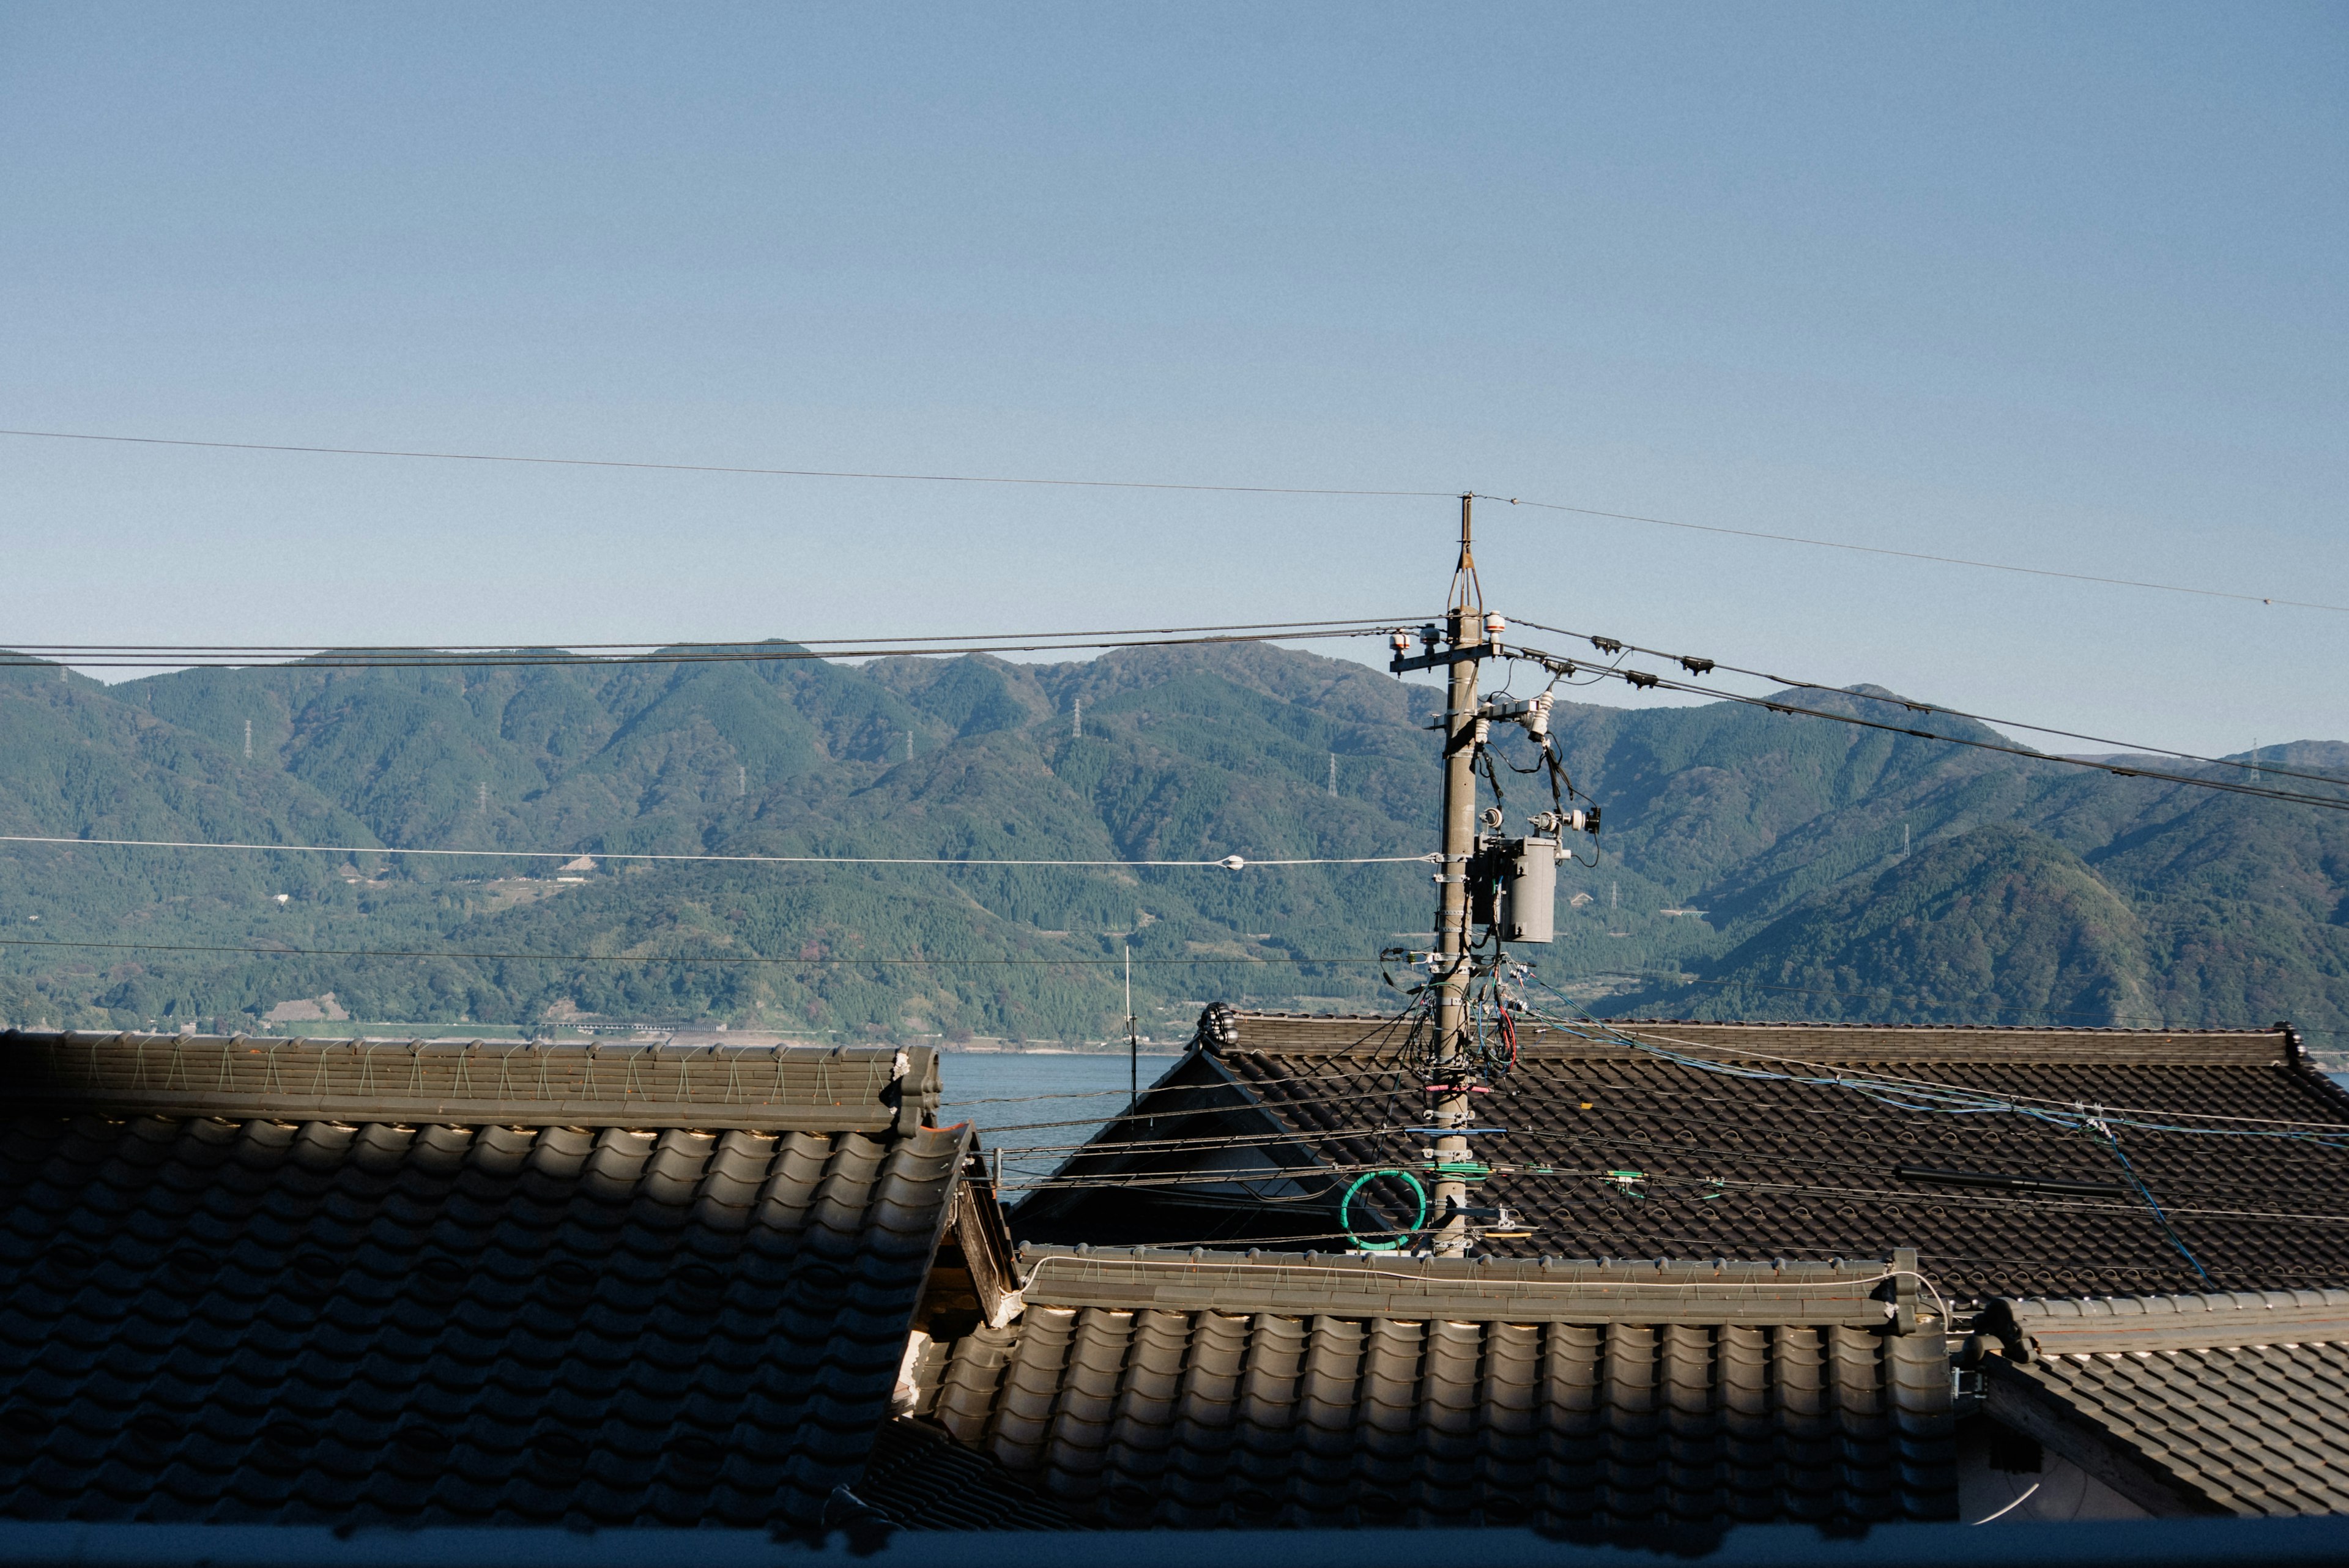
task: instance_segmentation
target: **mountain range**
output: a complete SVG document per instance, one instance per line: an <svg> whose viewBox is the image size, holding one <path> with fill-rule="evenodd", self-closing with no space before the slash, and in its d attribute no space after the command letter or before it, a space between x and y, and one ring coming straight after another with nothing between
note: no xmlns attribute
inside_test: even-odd
<svg viewBox="0 0 2349 1568"><path fill-rule="evenodd" d="M1434 891L1424 864L1270 867L831 866L622 858L661 855L1118 862L1415 856L1433 846L1438 691L1303 652L1243 646L1127 649L1080 663L1018 665L986 657L394 669L194 670L107 685L51 667L0 669L0 834L62 838L337 846L333 854L0 843L0 1017L89 1026L256 1028L308 1015L455 1028L626 1021L729 1024L841 1037L1081 1040L1123 1033L1125 956L1143 1032L1165 1034L1209 998L1315 1009L1396 1005L1376 954L1427 937ZM2158 1025L2301 1023L2319 1046L2349 1027L2349 815L1729 704L1633 711L1560 702L1553 727L1574 782L1605 807L1597 865L1562 867L1557 942L1524 950L1547 983L1619 1015ZM2311 741L2261 751L2264 764L2349 776L2349 744ZM1886 691L1790 697L1810 707L1882 717ZM1513 817L1547 803L1504 769ZM1935 713L1937 732L1989 740L1992 731Z"/></svg>

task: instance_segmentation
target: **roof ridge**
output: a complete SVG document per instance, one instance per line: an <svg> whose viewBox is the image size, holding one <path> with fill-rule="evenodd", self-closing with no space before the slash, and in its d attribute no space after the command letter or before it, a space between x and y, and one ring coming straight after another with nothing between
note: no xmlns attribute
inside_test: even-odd
<svg viewBox="0 0 2349 1568"><path fill-rule="evenodd" d="M1658 1017L1626 1017L1594 1020L1603 1025L1661 1025L1767 1031L1823 1030L1852 1033L1991 1033L2011 1034L2058 1034L2202 1036L2271 1036L2284 1033L2280 1026L2204 1027L2135 1025L1862 1023L1827 1020L1706 1020ZM1305 1020L1344 1023L1385 1023L1399 1022L1409 1015L1398 1013L1309 1012L1272 1009L1235 1008L1235 1014L1242 1020Z"/></svg>
<svg viewBox="0 0 2349 1568"><path fill-rule="evenodd" d="M2117 1296L1999 1297L1983 1309L1983 1327L2007 1339L2026 1341L2040 1355L2130 1353L2305 1340L2349 1342L2349 1288L2331 1287Z"/></svg>
<svg viewBox="0 0 2349 1568"><path fill-rule="evenodd" d="M1506 1322L1733 1322L1883 1327L1893 1315L1900 1272L1892 1262L1876 1260L1739 1262L1723 1259L1464 1259L1312 1251L1302 1253L1023 1244L1018 1251L1023 1303L1030 1306L1177 1310Z"/></svg>
<svg viewBox="0 0 2349 1568"><path fill-rule="evenodd" d="M7 1030L0 1033L0 1075L16 1098L54 1107L163 1116L314 1120L764 1128L770 1130L915 1132L938 1106L940 1083L935 1046L698 1045L407 1041Z"/></svg>

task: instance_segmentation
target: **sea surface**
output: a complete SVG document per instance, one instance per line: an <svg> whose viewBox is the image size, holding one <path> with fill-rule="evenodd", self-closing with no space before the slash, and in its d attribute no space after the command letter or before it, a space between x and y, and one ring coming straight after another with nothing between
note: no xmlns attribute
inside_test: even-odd
<svg viewBox="0 0 2349 1568"><path fill-rule="evenodd" d="M941 1126L968 1120L976 1126L983 1147L1003 1149L1005 1198L1016 1200L1023 1185L1049 1176L1074 1148L1092 1137L1128 1104L1129 1064L1125 1055L1040 1052L970 1053L947 1052L938 1059L942 1085ZM1141 1055L1139 1083L1145 1088L1178 1059L1172 1054Z"/></svg>

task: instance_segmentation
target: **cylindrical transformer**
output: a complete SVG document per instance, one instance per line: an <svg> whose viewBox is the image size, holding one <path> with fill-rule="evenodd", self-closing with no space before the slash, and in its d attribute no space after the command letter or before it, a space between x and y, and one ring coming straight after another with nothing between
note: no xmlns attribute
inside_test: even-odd
<svg viewBox="0 0 2349 1568"><path fill-rule="evenodd" d="M1559 846L1556 839L1536 836L1505 841L1501 845L1501 877L1495 925L1499 938L1507 942L1548 943L1554 940L1556 881Z"/></svg>

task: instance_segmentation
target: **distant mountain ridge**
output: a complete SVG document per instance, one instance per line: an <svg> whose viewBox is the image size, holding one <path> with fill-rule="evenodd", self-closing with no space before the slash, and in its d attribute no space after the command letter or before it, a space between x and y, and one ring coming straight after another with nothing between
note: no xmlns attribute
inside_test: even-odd
<svg viewBox="0 0 2349 1568"><path fill-rule="evenodd" d="M1337 659L1250 645L1124 650L1081 663L1021 667L987 657L443 670L189 671L108 686L40 669L0 670L0 831L67 836L587 852L797 854L1106 860L1407 855L1433 846L1437 763L1426 724L1438 694ZM1430 920L1427 873L1412 866L1226 870L769 867L607 863L583 882L555 883L551 863L14 846L0 854L0 924L15 941L149 945L0 948L0 1009L9 1019L91 1024L248 1023L282 1002L333 992L356 1018L526 1025L572 1016L686 1018L886 1036L968 1031L1034 1039L1099 1037L1123 1026L1117 965L1132 947L1138 1002L1162 1032L1208 996L1309 1007L1392 1005L1374 964L1288 961L1363 958ZM1554 726L1576 781L1607 807L1602 865L1562 877L1559 942L1535 955L1542 974L1627 1013L1995 1023L2349 1025L2349 824L2343 815L1728 705L1639 711L1564 704ZM2262 763L2349 774L2349 743L2262 747ZM1856 694L1805 692L1804 705L1881 713ZM996 960L984 966L877 962L948 958Z"/></svg>

